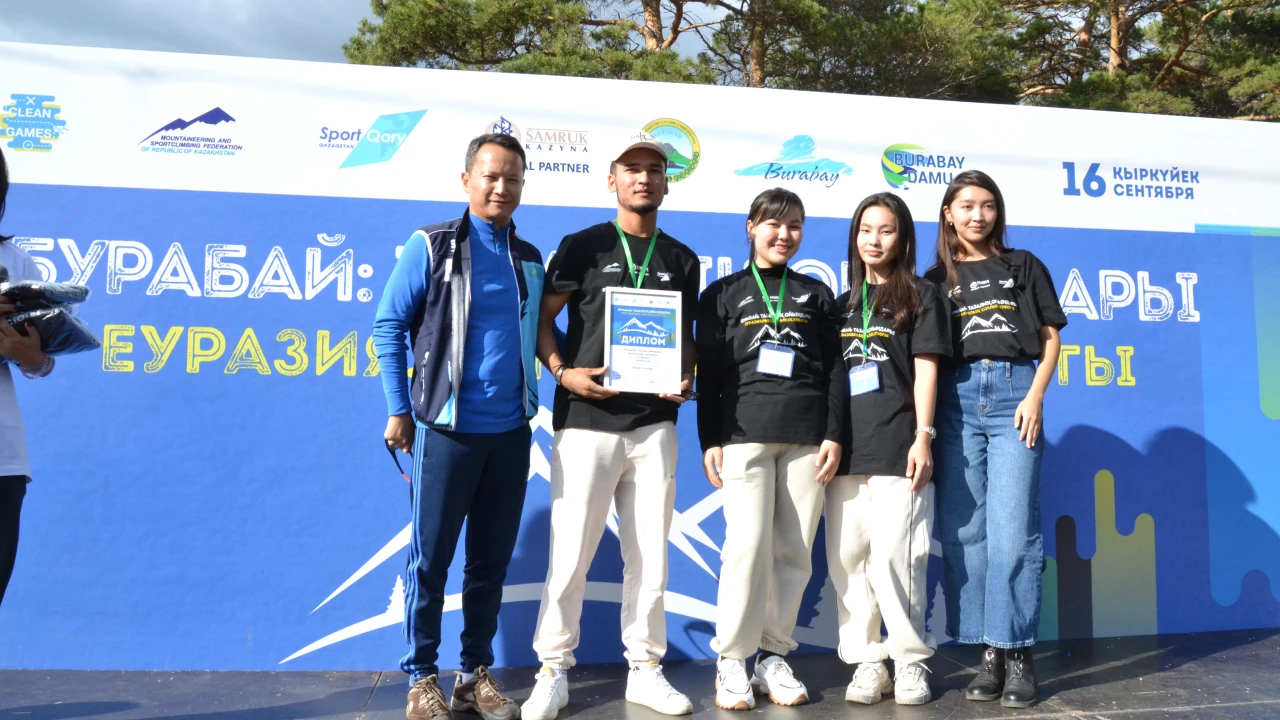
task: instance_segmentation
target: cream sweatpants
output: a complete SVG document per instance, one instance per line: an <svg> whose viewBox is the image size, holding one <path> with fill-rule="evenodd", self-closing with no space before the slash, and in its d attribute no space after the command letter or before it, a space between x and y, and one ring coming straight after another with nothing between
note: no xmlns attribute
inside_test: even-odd
<svg viewBox="0 0 1280 720"><path fill-rule="evenodd" d="M573 651L579 645L580 625L587 573L604 532L612 501L615 506L623 566L621 617L624 656L633 663L662 659L667 647L663 597L667 581L667 541L674 506L677 441L674 423L665 422L625 432L564 429L555 433L552 450L551 477L551 532L548 569L533 646L544 666L565 670L575 665Z"/></svg>
<svg viewBox="0 0 1280 720"><path fill-rule="evenodd" d="M926 577L934 512L934 485L930 482L918 493L912 493L910 477L850 475L836 477L826 488L826 536L829 571L836 593L839 627L839 657L846 663L876 662L891 659L900 664L923 661L934 654L936 640L924 629L927 598ZM881 620L889 636L881 636Z"/></svg>
<svg viewBox="0 0 1280 720"><path fill-rule="evenodd" d="M760 649L784 655L799 645L792 639L803 594L811 574L811 551L822 512L823 486L816 481L818 447L810 445L743 443L724 446L721 472L723 505L726 527L718 594L717 633L710 646L720 656L743 661Z"/></svg>

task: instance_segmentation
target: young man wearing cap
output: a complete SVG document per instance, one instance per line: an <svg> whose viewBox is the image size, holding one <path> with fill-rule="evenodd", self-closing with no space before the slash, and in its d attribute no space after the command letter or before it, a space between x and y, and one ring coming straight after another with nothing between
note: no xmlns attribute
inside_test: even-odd
<svg viewBox="0 0 1280 720"><path fill-rule="evenodd" d="M689 392L694 364L692 326L700 284L700 262L694 251L657 229L657 212L667 191L667 153L662 144L644 133L632 137L611 164L607 187L617 195L617 218L565 237L547 268L547 289L543 297L538 344L539 357L557 380L553 417L554 438L551 469L551 531L549 567L533 645L543 665L533 692L522 708L523 720L552 720L568 702L567 670L575 664L587 572L603 534L612 501L618 513L618 536L623 560L622 639L630 666L625 699L671 716L692 713L691 700L668 685L659 663L667 650L663 597L667 580L667 540L674 505L677 450L675 420L684 396L624 393L602 386L606 287L631 287L675 291L682 295L684 366L681 390ZM563 349L557 347L554 319L568 304L568 327Z"/></svg>
<svg viewBox="0 0 1280 720"><path fill-rule="evenodd" d="M496 632L505 579L520 524L528 475L531 433L528 421L538 410L535 347L544 270L540 251L516 235L512 215L519 205L525 170L525 153L519 141L505 135L481 135L468 145L462 182L470 201L462 216L417 230L404 246L379 305L373 332L390 416L384 437L389 447L412 453L414 459L411 485L412 533L406 578L404 631L411 648L400 664L411 680L406 713L408 720L445 720L450 709L477 712L486 720L515 720L520 708L504 695L486 669L494 660L491 642ZM447 576L465 519L467 524L462 602L461 668L449 703L439 683L437 663ZM409 385L405 365L407 350L412 352L414 375Z"/></svg>

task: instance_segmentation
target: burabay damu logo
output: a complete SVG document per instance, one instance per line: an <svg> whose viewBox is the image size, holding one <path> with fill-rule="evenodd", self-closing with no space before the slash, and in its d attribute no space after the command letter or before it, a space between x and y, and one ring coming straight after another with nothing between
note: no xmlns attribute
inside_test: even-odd
<svg viewBox="0 0 1280 720"><path fill-rule="evenodd" d="M907 190L916 185L939 185L945 187L954 179L955 174L965 169L966 157L929 151L927 147L906 143L887 146L882 154L881 166L884 177L890 186L895 189Z"/></svg>

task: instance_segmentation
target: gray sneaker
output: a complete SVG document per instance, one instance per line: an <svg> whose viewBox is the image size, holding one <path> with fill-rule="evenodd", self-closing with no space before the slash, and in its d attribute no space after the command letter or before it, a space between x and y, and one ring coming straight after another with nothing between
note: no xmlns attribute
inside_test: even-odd
<svg viewBox="0 0 1280 720"><path fill-rule="evenodd" d="M515 720L520 717L520 707L501 693L502 685L488 673L488 669L482 666L475 669L473 680L463 683L460 674L451 699L451 707L454 711L478 713L485 720Z"/></svg>
<svg viewBox="0 0 1280 720"><path fill-rule="evenodd" d="M436 674L420 679L413 683L408 693L406 712L406 720L449 720L451 717L443 691L440 687Z"/></svg>

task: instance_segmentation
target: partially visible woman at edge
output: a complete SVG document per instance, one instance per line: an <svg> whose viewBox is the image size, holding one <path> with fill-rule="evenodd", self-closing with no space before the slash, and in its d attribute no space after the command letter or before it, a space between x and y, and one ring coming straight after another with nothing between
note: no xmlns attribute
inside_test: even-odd
<svg viewBox="0 0 1280 720"><path fill-rule="evenodd" d="M824 487L839 465L848 399L838 341L839 314L832 291L822 281L786 268L801 246L805 211L798 195L777 187L762 193L751 204L746 226L750 247L749 268L710 283L700 298L696 331L698 359L698 429L707 479L722 491L726 527L718 594L716 634L710 645L717 654L716 705L729 710L752 710L758 693L776 704L797 705L808 702L808 690L793 674L784 656L799 646L792 637L805 588L811 576L811 552L822 510ZM756 654L754 673L749 678L745 662Z"/></svg>
<svg viewBox="0 0 1280 720"><path fill-rule="evenodd" d="M925 661L935 653L936 641L926 630L927 579L935 496L931 448L939 359L952 353L949 315L937 286L916 276L916 240L913 220L907 205L896 195L881 192L864 199L855 211L850 227L848 257L851 289L836 302L846 313L840 336L851 395L845 457L836 477L826 488L826 538L829 573L835 589L839 624L839 658L857 666L844 698L850 702L873 704L892 691L897 704L919 705L932 699ZM890 679L884 660L894 661L894 681ZM888 637L881 634L882 621Z"/></svg>
<svg viewBox="0 0 1280 720"><path fill-rule="evenodd" d="M28 378L45 377L53 369L54 359L43 352L39 334L30 323L25 326L26 335L21 334L9 322L9 318L17 309L11 301L0 295L0 356L10 362L0 364L0 602L2 600L13 570L18 546L20 514L31 472L27 454L23 424L10 368L14 366ZM0 234L0 264L9 282L43 279L39 268L25 251L13 244L11 238ZM3 219L9 183L5 158L0 150L0 220Z"/></svg>
<svg viewBox="0 0 1280 720"><path fill-rule="evenodd" d="M943 553L948 634L961 643L985 645L981 666L966 690L967 699L981 701L1000 699L1004 707L1029 707L1036 701L1037 683L1032 651L1040 616L1044 559L1040 512L1040 469L1044 445L1042 433L1044 394L1056 370L1060 347L1059 331L1067 322L1047 267L1030 251L1010 249L1005 242L1006 212L1000 189L987 174L972 169L956 175L945 192L940 213L936 264L925 274L948 295L952 317L953 363L941 373L936 423L937 532Z"/></svg>

